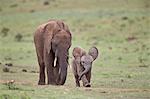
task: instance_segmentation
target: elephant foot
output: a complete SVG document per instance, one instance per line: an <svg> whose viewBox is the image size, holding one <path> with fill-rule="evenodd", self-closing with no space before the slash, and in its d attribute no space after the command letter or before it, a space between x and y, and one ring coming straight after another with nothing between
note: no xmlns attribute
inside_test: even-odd
<svg viewBox="0 0 150 99"><path fill-rule="evenodd" d="M39 80L38 85L45 85L45 82L40 82Z"/></svg>
<svg viewBox="0 0 150 99"><path fill-rule="evenodd" d="M80 84L76 84L76 87L80 87Z"/></svg>
<svg viewBox="0 0 150 99"><path fill-rule="evenodd" d="M90 87L92 86L88 83L87 83L83 86L86 87Z"/></svg>
<svg viewBox="0 0 150 99"><path fill-rule="evenodd" d="M54 82L48 82L48 85L58 85Z"/></svg>

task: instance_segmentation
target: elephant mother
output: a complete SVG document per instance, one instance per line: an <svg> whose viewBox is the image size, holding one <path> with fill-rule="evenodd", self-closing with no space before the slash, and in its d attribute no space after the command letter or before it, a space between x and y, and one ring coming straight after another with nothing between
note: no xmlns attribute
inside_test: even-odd
<svg viewBox="0 0 150 99"><path fill-rule="evenodd" d="M62 22L63 21L57 20L49 20L48 22L39 26L36 31L34 35L34 41L37 55L38 61L40 68L39 80L38 84L40 85L44 85L45 83L45 67L47 71L47 74L48 84L55 85L62 85L65 83L67 75L68 59L68 52L71 45L71 39L72 39L70 31L67 25Z"/></svg>

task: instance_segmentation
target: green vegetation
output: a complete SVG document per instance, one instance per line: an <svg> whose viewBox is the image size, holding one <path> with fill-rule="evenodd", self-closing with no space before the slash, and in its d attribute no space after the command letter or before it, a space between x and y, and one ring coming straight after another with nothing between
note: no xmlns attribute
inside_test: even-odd
<svg viewBox="0 0 150 99"><path fill-rule="evenodd" d="M150 50L150 28L149 30L150 22L150 5L149 0L46 0L0 0L0 99L62 99L149 99L150 97ZM87 88L82 87L80 88L76 88L73 76L71 72L71 68L69 68L67 80L64 86L50 86L52 85L39 86L37 85L38 77L38 67L36 55L33 40L33 34L37 27L39 25L45 22L50 19L59 19L63 20L69 27L72 32L73 37L72 46L70 50L70 57L72 50L75 46L80 46L86 49L94 45L98 47L100 51L100 57L94 62L92 72L92 88ZM9 81L13 80L15 81L13 83L9 83ZM4 72L7 67L7 72Z"/></svg>

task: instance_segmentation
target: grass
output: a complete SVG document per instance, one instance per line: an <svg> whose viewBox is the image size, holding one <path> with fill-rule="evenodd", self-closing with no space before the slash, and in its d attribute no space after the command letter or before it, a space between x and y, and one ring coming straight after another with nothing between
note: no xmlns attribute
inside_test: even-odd
<svg viewBox="0 0 150 99"><path fill-rule="evenodd" d="M148 0L87 0L78 1L70 0L50 0L48 5L44 6L42 0L37 1L35 0L1 0L0 3L0 63L0 98L3 99L46 99L56 99L60 98L65 99L111 99L150 99L150 79L149 81L150 75L150 61L150 31L149 29L150 17L149 11L150 7ZM70 52L70 57L72 50L75 46L80 46L84 48L88 51L89 48L94 45L98 47L100 54L99 58L94 62L92 72L92 88L76 88L75 85L73 76L70 67L68 70L68 75L67 80L64 86L50 86L52 85L39 86L37 85L38 77L38 67L34 45L33 40L33 34L39 24L43 23L52 18L64 20L65 23L69 26L73 36L72 45ZM10 72L3 72L3 67L4 69L6 63L12 63L14 66L8 67ZM12 79L16 81L11 85L12 89L10 89L6 82ZM15 37L19 34L23 35L22 36L22 40L17 41ZM3 28L9 28L9 30L4 37ZM27 70L27 72L23 72L23 70Z"/></svg>

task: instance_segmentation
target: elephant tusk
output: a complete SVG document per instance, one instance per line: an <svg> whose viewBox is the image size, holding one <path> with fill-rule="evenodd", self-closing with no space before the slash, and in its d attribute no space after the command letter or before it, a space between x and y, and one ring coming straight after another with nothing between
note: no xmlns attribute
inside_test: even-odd
<svg viewBox="0 0 150 99"><path fill-rule="evenodd" d="M55 53L54 65L54 68L56 66L57 62L57 58L58 50L56 50Z"/></svg>
<svg viewBox="0 0 150 99"><path fill-rule="evenodd" d="M56 66L57 58L58 57L55 57L54 62L54 68Z"/></svg>

